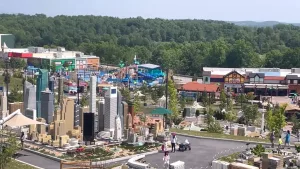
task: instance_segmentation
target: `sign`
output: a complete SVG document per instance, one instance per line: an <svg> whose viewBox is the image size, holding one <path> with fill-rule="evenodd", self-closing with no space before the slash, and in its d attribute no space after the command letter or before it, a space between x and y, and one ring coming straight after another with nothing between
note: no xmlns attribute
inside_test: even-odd
<svg viewBox="0 0 300 169"><path fill-rule="evenodd" d="M240 83L240 78L229 78L229 83Z"/></svg>

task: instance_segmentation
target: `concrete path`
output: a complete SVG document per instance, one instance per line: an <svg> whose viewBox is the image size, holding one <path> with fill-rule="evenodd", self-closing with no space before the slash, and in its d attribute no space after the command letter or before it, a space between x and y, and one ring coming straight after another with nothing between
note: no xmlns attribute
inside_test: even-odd
<svg viewBox="0 0 300 169"><path fill-rule="evenodd" d="M192 150L190 151L170 153L170 163L180 160L185 162L185 168L192 169L199 169L208 167L215 157L216 158L245 150L246 148L246 143L233 142L231 141L213 140L197 138L178 136L179 141L182 142L187 138L191 144ZM160 154L147 155L144 159L154 167L159 168L163 168L163 153L158 153ZM254 144L250 144L249 148L255 146Z"/></svg>
<svg viewBox="0 0 300 169"><path fill-rule="evenodd" d="M205 168L209 166L213 159L233 153L242 151L246 149L246 143L229 141L217 140L204 139L185 136L177 136L179 141L180 142L184 142L187 138L191 144L192 150L183 152L170 153L170 163L180 160L185 162L185 168L192 169L198 169ZM34 154L25 151L21 151L20 154L23 154L17 160L23 161L42 168L49 169L59 169L60 163ZM151 164L151 166L155 167L159 169L163 168L163 153L156 154L148 155L145 158L146 161ZM119 164L126 163L127 160L116 162ZM249 148L255 146L255 144L250 144Z"/></svg>

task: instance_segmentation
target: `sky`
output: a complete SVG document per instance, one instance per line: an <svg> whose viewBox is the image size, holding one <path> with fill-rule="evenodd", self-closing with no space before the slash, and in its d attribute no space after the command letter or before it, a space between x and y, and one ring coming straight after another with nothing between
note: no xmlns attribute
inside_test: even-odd
<svg viewBox="0 0 300 169"><path fill-rule="evenodd" d="M124 18L140 16L144 18L184 19L207 19L229 21L276 21L292 23L300 23L300 0L0 0L0 13L7 13L14 14L18 13L29 14L46 14L47 16L66 15L95 15L110 16Z"/></svg>

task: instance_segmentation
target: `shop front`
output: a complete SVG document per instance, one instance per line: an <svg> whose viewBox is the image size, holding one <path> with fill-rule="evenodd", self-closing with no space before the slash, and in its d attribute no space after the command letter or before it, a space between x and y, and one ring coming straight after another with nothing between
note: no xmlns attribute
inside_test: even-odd
<svg viewBox="0 0 300 169"><path fill-rule="evenodd" d="M227 91L231 91L235 93L239 93L243 91L243 85L245 81L245 77L236 71L233 71L224 76L224 90Z"/></svg>

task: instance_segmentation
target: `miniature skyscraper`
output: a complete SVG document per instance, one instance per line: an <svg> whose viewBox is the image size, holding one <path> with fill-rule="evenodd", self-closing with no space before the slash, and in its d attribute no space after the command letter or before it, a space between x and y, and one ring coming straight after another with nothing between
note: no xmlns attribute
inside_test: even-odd
<svg viewBox="0 0 300 169"><path fill-rule="evenodd" d="M105 106L105 101L103 97L100 97L100 99L98 103L98 132L104 131L104 122Z"/></svg>
<svg viewBox="0 0 300 169"><path fill-rule="evenodd" d="M8 104L7 99L6 92L5 88L2 88L2 91L0 93L0 98L1 96L0 101L1 101L0 104L1 105L0 108L0 119L4 118L4 117L8 116L9 113L8 112L7 108Z"/></svg>
<svg viewBox="0 0 300 169"><path fill-rule="evenodd" d="M104 125L104 129L105 131L109 131L111 134L111 136L114 136L115 124L115 119L117 115L117 101L118 103L117 94L117 87L109 87L105 94L105 104Z"/></svg>
<svg viewBox="0 0 300 169"><path fill-rule="evenodd" d="M53 121L54 107L54 96L53 92L49 91L51 90L46 89L46 90L41 92L41 117L46 120L46 123L51 123Z"/></svg>
<svg viewBox="0 0 300 169"><path fill-rule="evenodd" d="M32 109L36 109L36 87L32 84L27 81L25 81L24 86L25 84L24 89L24 110L28 109L26 108Z"/></svg>
<svg viewBox="0 0 300 169"><path fill-rule="evenodd" d="M97 113L96 110L96 87L97 77L95 76L91 76L90 79L90 90L89 105L89 109L90 113Z"/></svg>
<svg viewBox="0 0 300 169"><path fill-rule="evenodd" d="M57 103L59 103L60 104L63 99L63 93L64 95L63 88L63 79L64 81L63 77L59 77L58 80L58 98Z"/></svg>
<svg viewBox="0 0 300 169"><path fill-rule="evenodd" d="M37 79L37 83L35 84L37 84L36 97L36 103L37 117L41 117L41 92L45 90L48 86L48 71L44 69L39 69L39 74Z"/></svg>

